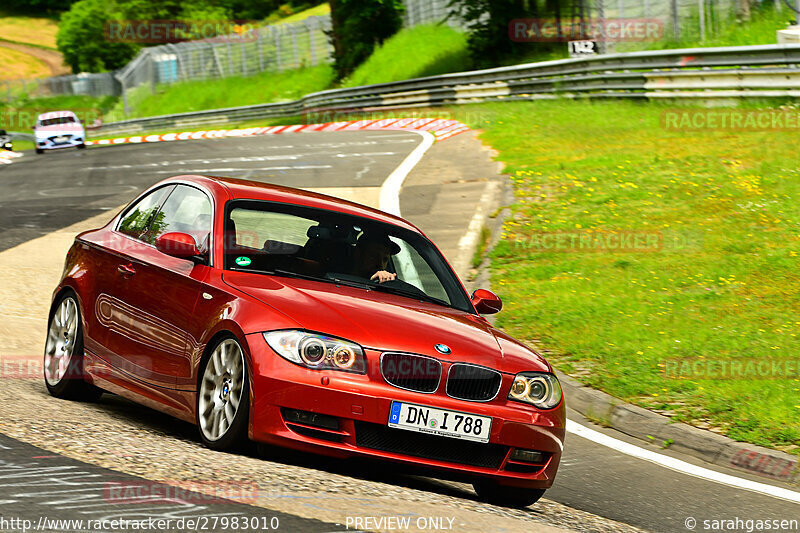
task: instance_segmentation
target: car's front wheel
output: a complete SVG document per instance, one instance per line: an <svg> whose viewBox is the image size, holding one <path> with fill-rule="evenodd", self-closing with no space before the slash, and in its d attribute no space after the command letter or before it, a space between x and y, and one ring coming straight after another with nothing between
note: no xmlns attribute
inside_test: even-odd
<svg viewBox="0 0 800 533"><path fill-rule="evenodd" d="M218 450L232 449L246 442L249 405L249 382L243 350L235 338L228 337L221 340L214 346L205 362L199 388L197 408L197 420L202 440L208 447Z"/></svg>
<svg viewBox="0 0 800 533"><path fill-rule="evenodd" d="M545 493L545 489L530 489L500 485L494 481L486 480L473 481L473 486L480 499L488 503L505 507L520 508L527 507L537 502Z"/></svg>
<svg viewBox="0 0 800 533"><path fill-rule="evenodd" d="M44 150L40 148L36 148L35 150L36 154L43 154L44 152Z"/></svg>
<svg viewBox="0 0 800 533"><path fill-rule="evenodd" d="M64 399L92 401L100 397L103 391L84 380L83 359L83 334L80 310L75 295L68 292L59 299L50 314L44 358L44 374L46 387L51 395Z"/></svg>

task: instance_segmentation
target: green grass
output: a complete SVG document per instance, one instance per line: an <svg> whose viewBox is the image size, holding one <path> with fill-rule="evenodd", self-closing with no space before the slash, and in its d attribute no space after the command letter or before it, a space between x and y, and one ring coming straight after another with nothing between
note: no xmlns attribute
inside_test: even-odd
<svg viewBox="0 0 800 533"><path fill-rule="evenodd" d="M31 141L18 140L14 140L13 145L14 151L32 150L35 146L33 142Z"/></svg>
<svg viewBox="0 0 800 533"><path fill-rule="evenodd" d="M400 31L381 46L377 48L370 58L357 69L342 85L348 87L381 83L467 70L471 67L467 45L466 35L444 25L424 25Z"/></svg>
<svg viewBox="0 0 800 533"><path fill-rule="evenodd" d="M319 5L288 16L284 18L280 19L274 23L278 24L299 22L311 16L322 16L330 13L330 7L328 3L324 3Z"/></svg>
<svg viewBox="0 0 800 533"><path fill-rule="evenodd" d="M278 73L263 73L248 77L237 77L180 83L158 87L154 95L149 86L143 86L128 92L128 101L131 112L126 118L121 99L104 120L108 122L117 120L247 105L295 100L309 93L331 88L334 78L332 66L326 64ZM403 30L378 49L343 85L352 86L393 81L468 69L469 62L465 35L445 26L421 26L408 30Z"/></svg>
<svg viewBox="0 0 800 533"><path fill-rule="evenodd" d="M65 110L70 110L76 113L81 120L92 122L112 107L118 99L112 96L94 97L83 95L68 95L36 98L32 98L26 95L21 95L11 103L0 102L0 120L5 123L1 126L8 130L29 132L33 123L23 123L26 119L33 121L38 114L50 111Z"/></svg>
<svg viewBox="0 0 800 533"><path fill-rule="evenodd" d="M800 277L797 272L800 255L800 171L797 164L797 131L669 131L660 126L661 105L619 102L554 101L473 105L456 110L456 116L483 130L482 139L498 151L514 182L516 201L503 229L503 238L491 253L493 285L507 303L498 323L520 339L538 339L559 355L552 356L553 363L590 385L638 405L671 413L674 419L716 429L735 439L797 452L800 441L800 383L797 378L716 380L690 375L678 380L664 374L671 360L741 361L798 360L800 327ZM578 251L546 252L521 245L533 236L557 232L614 232L656 232L664 237L664 248L650 252Z"/></svg>
<svg viewBox="0 0 800 533"><path fill-rule="evenodd" d="M29 16L34 13L9 12L0 9L0 39L30 45L56 50L56 35L58 28L58 21L52 18L39 15L35 16Z"/></svg>
<svg viewBox="0 0 800 533"><path fill-rule="evenodd" d="M785 5L780 11L768 6L762 10L754 9L751 16L751 20L745 23L739 23L735 20L722 20L711 29L710 22L707 22L708 31L706 40L701 40L699 21L697 13L691 22L685 22L681 28L681 39L676 39L671 28L667 26L665 39L654 43L619 43L615 50L619 52L642 50L706 47L741 46L771 44L777 44L777 31L786 28L789 20L793 19L793 15Z"/></svg>
<svg viewBox="0 0 800 533"><path fill-rule="evenodd" d="M12 80L38 78L42 78L46 77L50 74L50 70L46 64L36 57L20 51L7 48L0 46L0 63L4 67L0 73L0 80Z"/></svg>
<svg viewBox="0 0 800 533"><path fill-rule="evenodd" d="M127 118L134 118L256 104L272 102L291 101L313 92L323 90L329 86L333 78L333 71L330 65L324 65L276 73L269 72L250 77L234 77L193 82L188 82L159 86L156 94L152 94L148 85L129 92L129 102L132 112ZM123 119L123 105L121 99L112 112L106 117L107 121Z"/></svg>

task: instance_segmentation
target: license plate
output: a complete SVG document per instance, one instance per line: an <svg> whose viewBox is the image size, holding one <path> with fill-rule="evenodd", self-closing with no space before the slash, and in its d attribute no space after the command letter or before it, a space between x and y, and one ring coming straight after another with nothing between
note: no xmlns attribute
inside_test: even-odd
<svg viewBox="0 0 800 533"><path fill-rule="evenodd" d="M62 143L67 141L67 137L65 136L58 136L54 138L54 140L55 142Z"/></svg>
<svg viewBox="0 0 800 533"><path fill-rule="evenodd" d="M479 442L488 442L491 431L492 418L472 414L401 402L393 401L387 426L401 429Z"/></svg>

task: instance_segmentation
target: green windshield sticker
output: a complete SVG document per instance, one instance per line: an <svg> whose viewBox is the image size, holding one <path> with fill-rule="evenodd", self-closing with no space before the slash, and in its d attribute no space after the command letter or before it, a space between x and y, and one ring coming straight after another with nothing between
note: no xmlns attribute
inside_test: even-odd
<svg viewBox="0 0 800 533"><path fill-rule="evenodd" d="M244 267L249 266L252 262L252 261L249 257L241 256L237 257L235 261L238 266L240 266Z"/></svg>

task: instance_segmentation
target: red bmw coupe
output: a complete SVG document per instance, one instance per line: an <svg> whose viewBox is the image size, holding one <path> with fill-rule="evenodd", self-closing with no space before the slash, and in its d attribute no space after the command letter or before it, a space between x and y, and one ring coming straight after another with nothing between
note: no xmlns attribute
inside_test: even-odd
<svg viewBox="0 0 800 533"><path fill-rule="evenodd" d="M508 506L527 506L537 501L554 480L563 448L566 417L561 388L549 364L541 356L489 324L481 315L495 313L503 307L499 298L487 290L476 290L471 298L436 246L409 222L374 209L319 194L242 180L182 175L163 181L143 193L103 228L79 234L67 256L62 279L53 296L44 361L46 387L55 397L92 400L106 390L198 425L203 443L216 450L234 447L246 439L339 457L370 457L418 466L447 477L467 478L484 500Z"/></svg>

